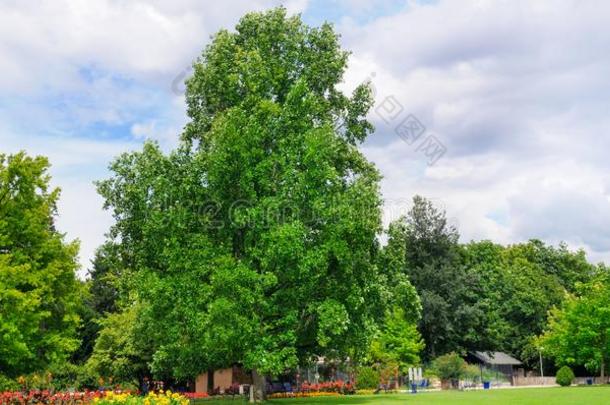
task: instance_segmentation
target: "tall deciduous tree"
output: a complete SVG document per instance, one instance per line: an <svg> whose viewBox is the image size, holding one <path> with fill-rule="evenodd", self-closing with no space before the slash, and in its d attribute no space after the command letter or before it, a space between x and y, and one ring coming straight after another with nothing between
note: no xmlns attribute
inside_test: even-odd
<svg viewBox="0 0 610 405"><path fill-rule="evenodd" d="M63 235L55 229L54 220L60 190L49 187L50 177L48 173L49 164L46 158L40 157L31 158L22 152L14 155L0 155L0 369L2 373L13 377L20 374L43 369L51 364L65 361L78 344L75 334L79 319L77 315L80 285L76 280L78 242L66 243Z"/></svg>
<svg viewBox="0 0 610 405"><path fill-rule="evenodd" d="M112 166L115 175L98 186L117 222L112 233L120 240L124 256L138 276L144 319L156 320L154 367L171 370L175 376L192 376L208 368L240 362L252 371L260 389L260 374L277 373L315 355L356 358L367 349L377 319L381 319L387 290L380 281L376 265L377 246L376 235L380 230L379 173L356 148L373 129L364 117L373 103L368 85L358 86L350 97L336 89L345 70L348 54L340 49L339 40L329 24L314 29L304 25L298 16L288 18L283 7L268 12L249 14L241 19L234 32L220 31L195 64L194 75L187 83L188 113L191 119L183 135L184 145L166 157L153 145L147 143L143 152L123 155Z"/></svg>
<svg viewBox="0 0 610 405"><path fill-rule="evenodd" d="M610 274L606 272L599 275L590 282L580 287L578 296L572 296L561 307L554 309L551 313L547 330L542 336L538 343L543 348L545 353L555 358L558 365L583 365L592 372L599 372L601 377L605 377L610 357Z"/></svg>

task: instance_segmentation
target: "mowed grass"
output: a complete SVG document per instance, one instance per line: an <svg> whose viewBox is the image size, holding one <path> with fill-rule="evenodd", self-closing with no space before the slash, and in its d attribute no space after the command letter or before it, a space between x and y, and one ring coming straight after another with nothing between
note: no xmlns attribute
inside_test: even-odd
<svg viewBox="0 0 610 405"><path fill-rule="evenodd" d="M530 388L465 391L449 391L412 394L395 394L367 396L324 397L316 398L282 399L268 400L267 405L311 405L316 404L339 405L345 404L362 405L386 405L411 404L415 405L446 404L486 404L511 404L528 405L541 404L545 405L582 404L610 404L610 386L595 386L591 387L574 387ZM229 401L205 401L205 404L214 405L240 404L247 403L240 400Z"/></svg>
<svg viewBox="0 0 610 405"><path fill-rule="evenodd" d="M272 404L283 405L325 404L332 405L337 404L386 405L411 404L415 405L446 404L466 404L470 405L483 404L540 404L549 405L572 404L610 404L610 387L576 387L564 388L560 387L546 388L530 388L508 389L465 391L450 391L410 394L357 397L327 398L284 400L271 401Z"/></svg>

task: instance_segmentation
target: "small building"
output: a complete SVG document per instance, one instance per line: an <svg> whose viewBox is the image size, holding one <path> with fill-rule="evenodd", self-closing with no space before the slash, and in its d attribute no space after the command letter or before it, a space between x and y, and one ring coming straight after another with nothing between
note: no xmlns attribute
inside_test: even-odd
<svg viewBox="0 0 610 405"><path fill-rule="evenodd" d="M514 377L524 373L522 369L523 364L517 359L503 352L491 351L493 352L474 351L476 352L469 353L466 358L467 362L495 371L501 374L509 380L512 386L514 382Z"/></svg>
<svg viewBox="0 0 610 405"><path fill-rule="evenodd" d="M214 370L213 373L208 374L207 372L203 373L196 378L195 383L195 392L199 393L210 392L216 390L220 392L225 392L235 385L252 384L252 379L250 373L246 372L240 365L236 364L229 368Z"/></svg>

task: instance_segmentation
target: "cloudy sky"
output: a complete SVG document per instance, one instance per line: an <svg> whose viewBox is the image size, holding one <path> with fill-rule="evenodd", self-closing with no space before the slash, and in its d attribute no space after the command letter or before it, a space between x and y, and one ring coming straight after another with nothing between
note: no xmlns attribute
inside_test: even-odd
<svg viewBox="0 0 610 405"><path fill-rule="evenodd" d="M186 118L181 82L192 62L220 27L232 27L243 13L284 4L291 13L301 13L307 23L315 25L327 20L334 23L345 47L353 52L343 86L348 90L364 80L371 80L376 92L376 104L370 116L377 130L362 147L367 156L376 163L384 176L382 188L386 204L386 221L405 211L414 193L432 198L460 229L463 241L489 239L506 244L537 237L553 244L564 240L572 247L586 249L592 261L610 261L610 160L606 156L610 148L610 2L600 1L351 1L297 0L282 2L273 0L208 2L191 0L122 1L118 0L0 1L0 152L21 151L50 156L55 184L63 189L58 226L70 239L81 239L83 273L112 222L91 182L108 176L107 163L119 153L139 148L145 139L157 139L166 150L175 145ZM425 130L415 131L413 116Z"/></svg>

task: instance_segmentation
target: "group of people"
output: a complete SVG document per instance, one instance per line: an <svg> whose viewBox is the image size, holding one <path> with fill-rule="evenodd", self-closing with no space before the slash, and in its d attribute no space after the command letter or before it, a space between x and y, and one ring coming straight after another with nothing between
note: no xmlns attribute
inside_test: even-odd
<svg viewBox="0 0 610 405"><path fill-rule="evenodd" d="M164 390L164 382L162 381L151 381L148 377L144 377L141 384L140 390L142 395L146 396L150 391L157 392Z"/></svg>

